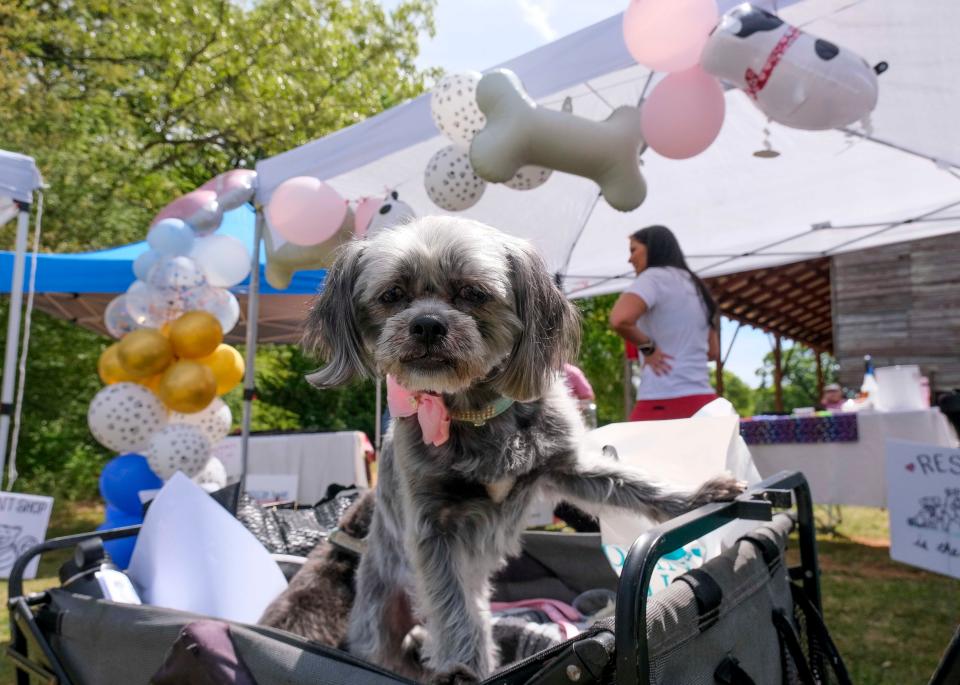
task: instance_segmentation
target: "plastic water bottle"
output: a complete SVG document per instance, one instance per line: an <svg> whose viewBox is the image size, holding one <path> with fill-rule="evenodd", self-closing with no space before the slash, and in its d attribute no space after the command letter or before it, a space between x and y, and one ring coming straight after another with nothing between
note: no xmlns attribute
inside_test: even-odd
<svg viewBox="0 0 960 685"><path fill-rule="evenodd" d="M881 405L880 388L875 376L873 363L871 355L865 355L864 360L865 369L864 376L860 391L861 395L865 398L866 402L876 411L881 411Z"/></svg>

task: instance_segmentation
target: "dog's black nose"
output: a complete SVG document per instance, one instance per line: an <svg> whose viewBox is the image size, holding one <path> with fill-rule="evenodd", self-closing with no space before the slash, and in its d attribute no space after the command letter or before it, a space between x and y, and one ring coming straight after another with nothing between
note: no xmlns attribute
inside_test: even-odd
<svg viewBox="0 0 960 685"><path fill-rule="evenodd" d="M417 317L410 323L409 330L411 336L417 341L427 345L437 342L443 338L447 332L447 327L444 322L435 316L427 315L422 315Z"/></svg>

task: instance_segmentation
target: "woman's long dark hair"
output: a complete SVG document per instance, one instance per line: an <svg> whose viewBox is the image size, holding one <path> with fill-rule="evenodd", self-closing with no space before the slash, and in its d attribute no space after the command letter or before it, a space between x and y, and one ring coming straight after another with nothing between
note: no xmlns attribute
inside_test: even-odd
<svg viewBox="0 0 960 685"><path fill-rule="evenodd" d="M707 311L707 322L709 328L716 328L718 324L718 306L705 284L688 266L677 239L670 229L661 225L652 225L641 229L632 234L631 238L644 245L647 251L647 267L673 267L685 270L691 277L699 292Z"/></svg>

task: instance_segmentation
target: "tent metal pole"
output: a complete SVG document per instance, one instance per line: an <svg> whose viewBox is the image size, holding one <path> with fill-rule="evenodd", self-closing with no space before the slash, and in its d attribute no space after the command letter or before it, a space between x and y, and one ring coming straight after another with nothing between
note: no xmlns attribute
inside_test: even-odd
<svg viewBox="0 0 960 685"><path fill-rule="evenodd" d="M20 335L26 251L30 212L30 203L16 201L19 210L15 242L15 252L10 295L2 381L2 392L0 392L0 487L2 485L7 455L8 440L12 416L17 363L17 357Z"/></svg>
<svg viewBox="0 0 960 685"><path fill-rule="evenodd" d="M260 252L264 226L264 215L261 207L257 205L256 212L254 243L252 253L250 283L247 306L245 372L243 387L243 413L241 439L241 462L240 493L245 492L245 480L248 472L249 456L249 442L252 420L252 404L255 392L255 362L259 308L260 280Z"/></svg>

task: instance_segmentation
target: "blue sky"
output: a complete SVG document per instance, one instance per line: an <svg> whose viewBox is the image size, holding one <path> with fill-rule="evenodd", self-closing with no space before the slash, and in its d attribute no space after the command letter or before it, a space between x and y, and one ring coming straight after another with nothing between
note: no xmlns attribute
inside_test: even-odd
<svg viewBox="0 0 960 685"><path fill-rule="evenodd" d="M440 0L435 12L436 34L433 38L422 36L418 64L424 68L438 66L449 72L486 69L622 11L628 5L627 0ZM754 372L761 366L763 356L772 349L768 336L760 331L745 326L740 330L726 366L752 387L756 387L759 380ZM724 320L721 332L722 346L725 355L737 327L737 323ZM400 0L380 0L387 9L396 6Z"/></svg>

